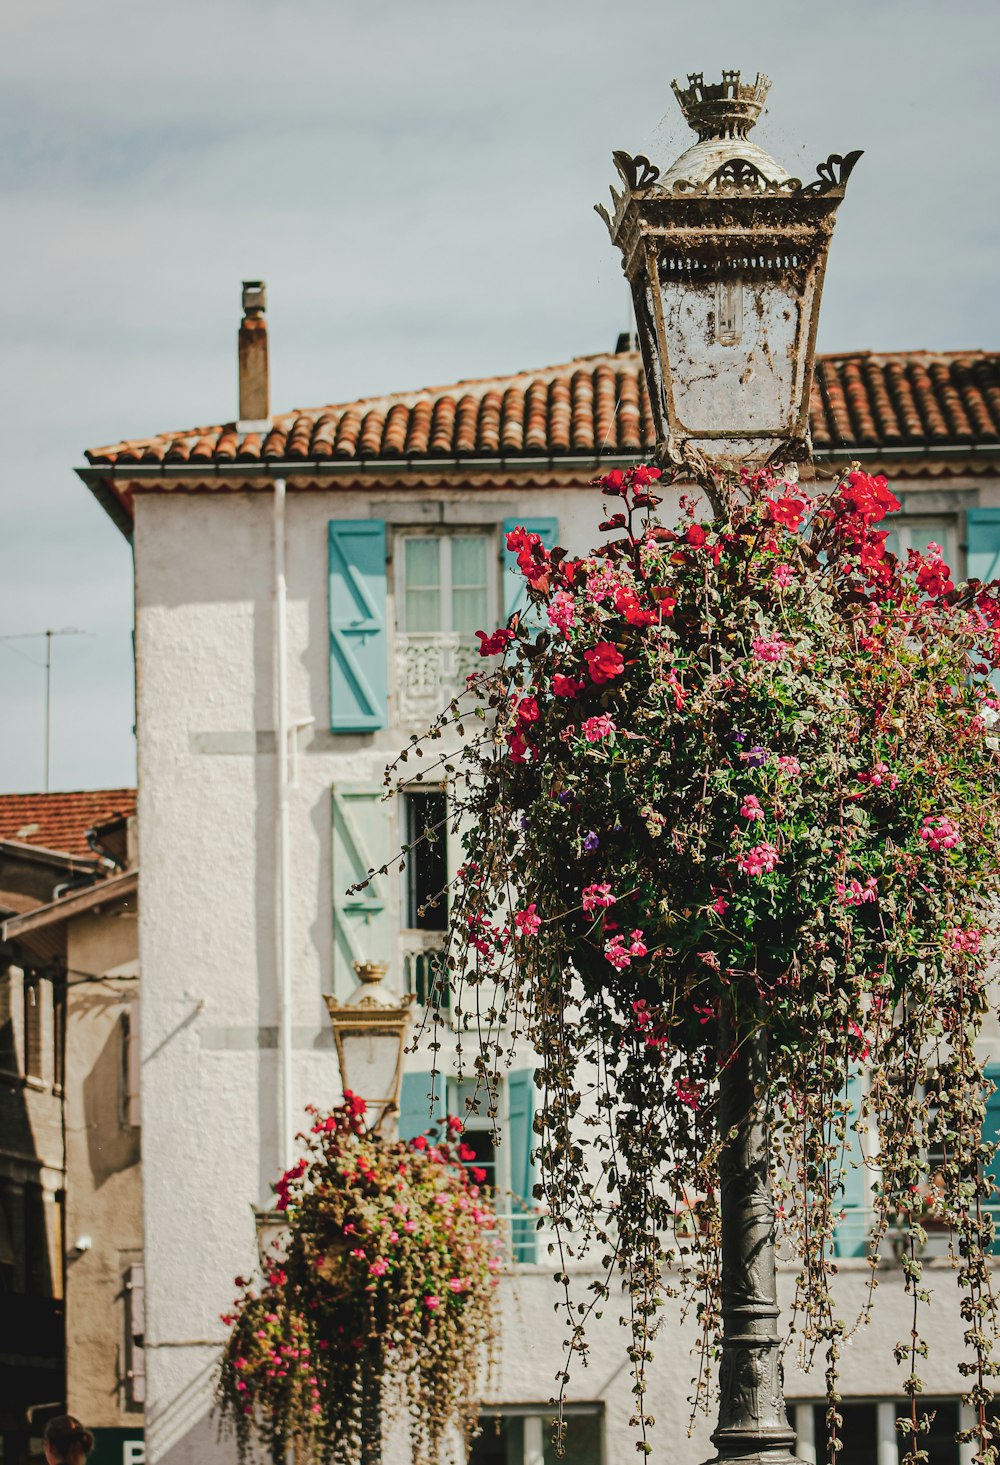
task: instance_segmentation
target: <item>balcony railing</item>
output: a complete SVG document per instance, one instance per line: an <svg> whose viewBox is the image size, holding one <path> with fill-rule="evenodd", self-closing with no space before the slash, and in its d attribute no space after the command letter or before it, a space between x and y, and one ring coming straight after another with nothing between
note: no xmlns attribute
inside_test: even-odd
<svg viewBox="0 0 1000 1465"><path fill-rule="evenodd" d="M444 980L443 961L444 932L409 929L400 932L400 968L403 992L414 996L417 1002L425 1007L436 994L441 1007L447 1009L450 1004L450 993ZM439 980L441 984L440 992L435 993Z"/></svg>
<svg viewBox="0 0 1000 1465"><path fill-rule="evenodd" d="M401 725L415 727L429 725L452 698L465 691L467 676L484 668L475 639L455 633L399 633L396 639L395 665L398 721Z"/></svg>

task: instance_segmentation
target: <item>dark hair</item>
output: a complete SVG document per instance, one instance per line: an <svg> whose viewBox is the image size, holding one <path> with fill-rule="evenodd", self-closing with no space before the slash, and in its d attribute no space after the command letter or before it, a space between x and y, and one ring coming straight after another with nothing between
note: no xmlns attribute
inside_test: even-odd
<svg viewBox="0 0 1000 1465"><path fill-rule="evenodd" d="M44 1431L44 1438L52 1453L68 1465L80 1465L84 1458L94 1448L94 1437L91 1431L87 1430L75 1416L63 1415L50 1420Z"/></svg>

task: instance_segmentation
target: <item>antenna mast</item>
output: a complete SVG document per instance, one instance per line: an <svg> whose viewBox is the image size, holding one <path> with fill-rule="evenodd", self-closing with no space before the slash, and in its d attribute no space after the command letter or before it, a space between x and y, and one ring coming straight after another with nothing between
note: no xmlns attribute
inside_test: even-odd
<svg viewBox="0 0 1000 1465"><path fill-rule="evenodd" d="M67 628L55 629L49 628L35 633L24 633L0 636L0 641L5 642L27 639L31 640L45 637L45 727L44 750L44 792L49 792L50 774L51 716L51 662L53 637L86 634L83 630L76 628Z"/></svg>

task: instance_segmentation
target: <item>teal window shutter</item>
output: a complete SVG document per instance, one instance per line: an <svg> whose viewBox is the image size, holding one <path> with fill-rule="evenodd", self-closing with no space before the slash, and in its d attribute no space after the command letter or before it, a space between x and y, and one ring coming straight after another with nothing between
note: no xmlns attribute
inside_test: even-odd
<svg viewBox="0 0 1000 1465"><path fill-rule="evenodd" d="M834 1241L834 1254L841 1257L866 1256L868 1251L868 1230L866 1173L860 1135L854 1127L860 1117L860 1107L864 1089L864 1075L859 1070L849 1077L843 1096L850 1106L847 1122L841 1179L843 1190L836 1207L844 1211L844 1217L836 1226Z"/></svg>
<svg viewBox="0 0 1000 1465"><path fill-rule="evenodd" d="M506 548L506 536L517 527L523 527L527 532L538 534L546 548L551 550L555 547L559 531L558 520L553 517L544 518L508 519L503 523L503 617L506 622L515 611L524 613L529 606L526 584L517 566L517 555Z"/></svg>
<svg viewBox="0 0 1000 1465"><path fill-rule="evenodd" d="M997 1087L997 1091L987 1097L983 1127L983 1142L993 1145L1000 1141L1000 1064L988 1064L985 1069L984 1076ZM993 1191L986 1203L993 1217L996 1231L991 1249L993 1254L1000 1254L1000 1182L1000 1151L986 1169L987 1175L993 1178Z"/></svg>
<svg viewBox="0 0 1000 1465"><path fill-rule="evenodd" d="M511 1072L508 1076L508 1132L510 1151L510 1173L513 1219L511 1223L513 1260L520 1263L535 1262L537 1249L536 1220L534 1213L533 1183L531 1158L533 1114L534 1072L529 1069Z"/></svg>
<svg viewBox="0 0 1000 1465"><path fill-rule="evenodd" d="M1000 508L969 508L966 517L966 532L967 548L966 571L967 578L988 582L1000 578Z"/></svg>
<svg viewBox="0 0 1000 1465"><path fill-rule="evenodd" d="M404 1072L400 1098L400 1110L398 1118L398 1137L402 1140L409 1140L428 1131L433 1122L430 1096L432 1076L430 1071Z"/></svg>
<svg viewBox="0 0 1000 1465"><path fill-rule="evenodd" d="M380 520L345 520L329 522L330 728L333 733L359 733L376 731L387 725L387 661L388 653L386 543L385 523Z"/></svg>
<svg viewBox="0 0 1000 1465"><path fill-rule="evenodd" d="M367 878L369 869L378 870L390 860L390 832L387 806L383 803L381 786L339 783L332 788L332 881L334 938L333 943L333 994L342 1000L358 985L352 963L376 961L391 963L394 954L388 907L388 876L376 873L364 889L351 895L348 889Z"/></svg>

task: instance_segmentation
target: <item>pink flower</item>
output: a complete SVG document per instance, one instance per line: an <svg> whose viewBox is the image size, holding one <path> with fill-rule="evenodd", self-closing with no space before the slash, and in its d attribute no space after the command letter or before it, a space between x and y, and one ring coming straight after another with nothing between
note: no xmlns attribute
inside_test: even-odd
<svg viewBox="0 0 1000 1465"><path fill-rule="evenodd" d="M469 1284L467 1280L453 1276L449 1281L448 1285L450 1290L454 1293L458 1294L469 1291Z"/></svg>
<svg viewBox="0 0 1000 1465"><path fill-rule="evenodd" d="M581 725L581 730L586 740L592 743L613 735L617 730L616 725L608 715L602 714L587 718Z"/></svg>
<svg viewBox="0 0 1000 1465"><path fill-rule="evenodd" d="M779 861L779 852L772 843L764 841L737 857L737 863L741 871L749 875L756 876L767 873L772 873Z"/></svg>
<svg viewBox="0 0 1000 1465"><path fill-rule="evenodd" d="M572 595L565 591L559 591L553 597L546 611L550 623L568 637L570 628L576 623L576 609Z"/></svg>
<svg viewBox="0 0 1000 1465"><path fill-rule="evenodd" d="M721 895L712 902L712 909L721 916L729 909L729 904Z"/></svg>
<svg viewBox="0 0 1000 1465"><path fill-rule="evenodd" d="M351 1256L357 1259L366 1259L366 1253L360 1247L349 1252Z"/></svg>
<svg viewBox="0 0 1000 1465"><path fill-rule="evenodd" d="M602 684L620 675L624 669L624 660L617 648L611 642L600 642L595 647L587 649L584 653L591 679L596 684Z"/></svg>
<svg viewBox="0 0 1000 1465"><path fill-rule="evenodd" d="M389 1264L385 1258L378 1257L371 1263L369 1268L370 1274L379 1277L383 1276L388 1270Z"/></svg>
<svg viewBox="0 0 1000 1465"><path fill-rule="evenodd" d="M628 949L631 955L639 957L647 955L647 948L644 942L644 934L642 930L635 929L629 934L629 945Z"/></svg>
<svg viewBox="0 0 1000 1465"><path fill-rule="evenodd" d="M780 772L786 777L791 778L800 776L801 772L801 765L798 759L792 756L782 756L777 759L777 766Z"/></svg>
<svg viewBox="0 0 1000 1465"><path fill-rule="evenodd" d="M403 1230L408 1233L414 1233L418 1228L418 1223L410 1218L403 1223Z"/></svg>
<svg viewBox="0 0 1000 1465"><path fill-rule="evenodd" d="M674 1081L674 1093L680 1102L694 1112L699 1106L702 1085L697 1082L678 1079Z"/></svg>
<svg viewBox="0 0 1000 1465"><path fill-rule="evenodd" d="M919 834L921 839L926 841L931 851L936 852L953 848L960 842L960 832L958 826L947 816L940 815L936 816L925 816Z"/></svg>
<svg viewBox="0 0 1000 1465"><path fill-rule="evenodd" d="M859 782L875 787L885 786L890 790L894 789L899 782L898 776L891 772L888 765L883 762L878 762L870 772L863 773L858 776Z"/></svg>
<svg viewBox="0 0 1000 1465"><path fill-rule="evenodd" d="M768 637L760 636L755 637L752 643L752 652L755 659L767 663L775 663L781 660L790 647L790 643L780 636L774 635Z"/></svg>
<svg viewBox="0 0 1000 1465"><path fill-rule="evenodd" d="M441 1298L433 1294L425 1295L424 1304L427 1309L432 1311L439 1307L441 1303Z"/></svg>
<svg viewBox="0 0 1000 1465"><path fill-rule="evenodd" d="M582 907L585 913L590 914L596 909L607 908L616 903L616 898L611 892L611 888L609 883L590 885L582 891Z"/></svg>
<svg viewBox="0 0 1000 1465"><path fill-rule="evenodd" d="M756 796L748 795L744 799L741 805L740 814L745 818L752 821L763 820L765 816L762 808Z"/></svg>
<svg viewBox="0 0 1000 1465"><path fill-rule="evenodd" d="M836 894L841 903L847 906L858 906L867 902L875 902L877 898L877 879L869 876L863 886L858 880L853 878L846 884L840 881L836 882L835 887Z"/></svg>
<svg viewBox="0 0 1000 1465"><path fill-rule="evenodd" d="M953 950L977 955L980 949L980 945L983 932L975 929L964 930L956 927L951 929L947 934Z"/></svg>
<svg viewBox="0 0 1000 1465"><path fill-rule="evenodd" d="M602 600L613 593L618 586L618 581L612 573L606 570L601 570L593 573L587 578L585 590L588 600L595 604L599 604Z"/></svg>
<svg viewBox="0 0 1000 1465"><path fill-rule="evenodd" d="M541 920L536 911L536 905L533 901L526 909L516 912L514 918L515 925L522 936L534 936L540 928Z"/></svg>
<svg viewBox="0 0 1000 1465"><path fill-rule="evenodd" d="M772 581L780 588L787 588L793 584L795 579L795 574L792 566L783 562L774 566L771 577Z"/></svg>
<svg viewBox="0 0 1000 1465"><path fill-rule="evenodd" d="M619 934L610 939L605 946L605 957L618 971L631 966L632 956L624 945L624 938Z"/></svg>

